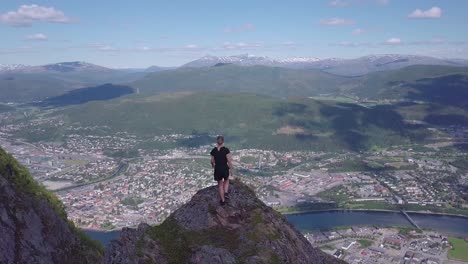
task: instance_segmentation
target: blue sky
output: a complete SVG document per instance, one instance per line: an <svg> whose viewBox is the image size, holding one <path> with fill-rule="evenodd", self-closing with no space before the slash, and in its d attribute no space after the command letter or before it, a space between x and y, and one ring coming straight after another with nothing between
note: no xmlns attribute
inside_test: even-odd
<svg viewBox="0 0 468 264"><path fill-rule="evenodd" d="M416 54L447 58L468 58L468 34L462 25L468 25L468 0L324 0L284 1L276 0L260 1L186 0L158 1L154 0L140 1L76 0L40 0L32 2L15 0L1 0L0 5L0 64L11 64L16 63L34 65L64 61L86 61L110 67L144 67L152 65L177 66L205 55L232 55L248 53L276 58L295 57L311 57L326 58L333 57L352 58L370 54Z"/></svg>

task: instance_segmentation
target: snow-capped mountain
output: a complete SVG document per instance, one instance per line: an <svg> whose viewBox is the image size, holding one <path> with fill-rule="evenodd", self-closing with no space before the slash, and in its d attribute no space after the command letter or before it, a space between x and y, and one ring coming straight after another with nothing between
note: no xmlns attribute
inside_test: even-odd
<svg viewBox="0 0 468 264"><path fill-rule="evenodd" d="M458 59L441 59L432 57L415 55L384 54L382 55L371 55L353 59L330 58L326 59L321 59L310 57L294 57L282 59L274 59L262 56L255 56L247 54L232 56L213 56L209 55L183 65L182 67L208 67L221 64L233 64L243 66L248 66L257 65L289 68L302 69L317 69L338 75L351 76L363 75L372 72L397 69L413 65L434 65L457 66L468 66L467 60Z"/></svg>
<svg viewBox="0 0 468 264"><path fill-rule="evenodd" d="M199 59L188 63L181 67L208 67L213 66L219 64L233 64L243 66L249 66L260 65L264 66L285 67L298 67L302 65L315 62L320 60L318 58L300 57L294 57L282 59L273 59L266 56L258 56L247 54L240 54L242 55L228 56L214 56L208 55L203 57Z"/></svg>
<svg viewBox="0 0 468 264"><path fill-rule="evenodd" d="M22 64L0 64L0 72L7 72L18 71L27 67L30 67Z"/></svg>
<svg viewBox="0 0 468 264"><path fill-rule="evenodd" d="M56 73L77 72L89 72L94 71L92 72L100 71L98 72L107 71L112 71L111 69L93 64L79 61L73 62L62 62L53 64L49 64L37 66L30 66L18 64L6 65L0 65L0 73L47 73L52 72Z"/></svg>
<svg viewBox="0 0 468 264"><path fill-rule="evenodd" d="M214 56L208 55L194 61L187 63L181 67L191 67L195 68L202 67L208 67L213 66L217 64L234 64L242 66L249 66L258 65L273 66L276 62L276 61L267 57L263 56L257 56L246 54L240 54L242 55L230 56Z"/></svg>
<svg viewBox="0 0 468 264"><path fill-rule="evenodd" d="M51 71L63 72L80 71L108 71L112 69L85 62L80 61L76 61L74 62L64 62L39 66L46 70Z"/></svg>
<svg viewBox="0 0 468 264"><path fill-rule="evenodd" d="M433 65L456 66L464 66L459 63L449 60L425 56L413 55L384 54L382 55L371 55L353 59L326 59L310 65L309 68L313 68L320 69L333 74L349 76L356 76L378 71L394 70L413 65Z"/></svg>
<svg viewBox="0 0 468 264"><path fill-rule="evenodd" d="M278 62L283 63L310 63L320 61L320 59L313 57L291 57L289 58L288 58L277 60Z"/></svg>

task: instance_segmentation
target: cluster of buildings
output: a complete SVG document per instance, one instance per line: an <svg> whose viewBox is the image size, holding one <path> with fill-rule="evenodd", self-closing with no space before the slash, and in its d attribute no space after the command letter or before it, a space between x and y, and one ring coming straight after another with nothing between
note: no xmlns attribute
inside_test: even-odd
<svg viewBox="0 0 468 264"><path fill-rule="evenodd" d="M60 127L64 123L58 118L41 117L25 122L2 122L0 126L0 145L13 155L31 171L32 175L50 189L57 192L66 205L70 216L78 225L93 228L130 226L141 222L158 223L192 196L198 190L214 183L208 154L213 145L204 145L196 147L175 147L164 150L145 146L151 143L172 143L193 139L197 135L172 134L143 139L126 132L106 134L110 129L104 126L96 127L66 126L60 142L42 140L33 144L24 140L21 131L30 131L37 134L47 133L47 128ZM235 174L255 188L259 198L269 205L275 207L293 207L298 204L306 203L311 204L337 201L321 195L325 190L338 190L334 196L345 197L347 201L356 203L375 202L387 204L412 204L420 206L429 205L443 207L457 203L466 206L461 199L463 190L447 179L455 179L461 184L468 183L468 174L462 173L448 161L455 158L463 158L460 153L445 153L441 158L436 146L431 146L432 151L419 151L397 147L383 150L355 153L347 152L331 153L308 151L278 151L254 149L234 150ZM460 137L467 132L454 129L451 133ZM9 114L0 115L0 120L14 118ZM130 157L123 152L133 150ZM357 167L352 163L356 161L362 162Z"/></svg>
<svg viewBox="0 0 468 264"><path fill-rule="evenodd" d="M433 264L443 264L447 259L447 253L450 246L447 237L441 235L432 231L425 231L421 233L413 231L404 234L401 230L393 228L361 227L354 227L347 229L332 231L306 233L305 236L312 244L320 248L326 252L349 263L375 263L416 264L420 263Z"/></svg>

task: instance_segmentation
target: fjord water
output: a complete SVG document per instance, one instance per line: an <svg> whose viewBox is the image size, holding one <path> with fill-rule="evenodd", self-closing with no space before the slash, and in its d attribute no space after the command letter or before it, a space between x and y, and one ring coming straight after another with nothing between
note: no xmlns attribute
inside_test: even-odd
<svg viewBox="0 0 468 264"><path fill-rule="evenodd" d="M401 213L395 212L365 211L327 211L323 212L302 213L286 215L286 218L298 229L302 231L309 231L328 230L340 227L349 226L378 226L382 227L391 226L413 227L410 223ZM409 213L412 219L422 228L435 230L445 235L463 237L468 237L468 218L453 216L426 214ZM100 241L106 246L112 240L118 238L120 231L112 231L108 232L104 231L85 230L85 232L93 238Z"/></svg>
<svg viewBox="0 0 468 264"><path fill-rule="evenodd" d="M401 226L412 227L411 223L407 220L403 214L396 212L366 211L329 211L325 212L302 213L287 215L287 219L297 228L302 231L307 230L327 230L339 227L348 226L377 226L381 227L392 226ZM462 217L430 214L408 213L410 216L421 228L435 230L443 234L451 236L460 236L464 237L468 236L468 218Z"/></svg>

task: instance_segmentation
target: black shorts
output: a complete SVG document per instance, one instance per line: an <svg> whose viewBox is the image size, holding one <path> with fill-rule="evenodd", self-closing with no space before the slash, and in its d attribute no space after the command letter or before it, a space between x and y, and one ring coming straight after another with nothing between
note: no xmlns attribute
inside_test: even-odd
<svg viewBox="0 0 468 264"><path fill-rule="evenodd" d="M229 178L229 169L228 167L224 168L225 167L220 168L216 168L215 166L214 175L214 179L215 181L219 181L223 179L226 180Z"/></svg>

